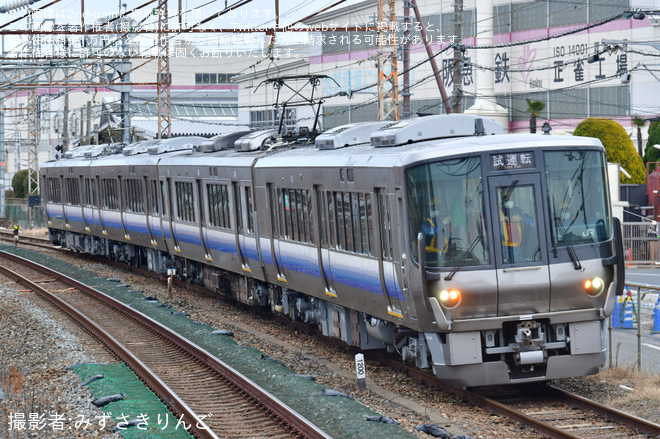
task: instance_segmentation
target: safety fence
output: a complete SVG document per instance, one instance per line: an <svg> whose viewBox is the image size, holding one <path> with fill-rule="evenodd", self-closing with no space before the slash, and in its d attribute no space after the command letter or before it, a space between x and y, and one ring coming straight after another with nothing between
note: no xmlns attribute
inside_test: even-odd
<svg viewBox="0 0 660 439"><path fill-rule="evenodd" d="M613 313L610 317L609 334L609 366L617 366L620 362L627 363L635 362L637 370L642 370L643 346L648 347L655 354L660 354L660 346L644 342L644 337L649 337L660 333L660 286L630 282L626 282L623 296L617 297ZM621 343L615 348L613 339L615 330L636 332L637 345L635 354L623 354L624 359L619 358ZM625 343L628 351L632 352L629 339ZM658 360L654 360L655 366L660 365L660 356Z"/></svg>
<svg viewBox="0 0 660 439"><path fill-rule="evenodd" d="M658 226L648 222L626 222L622 224L624 241L623 245L626 260L631 262L640 263L651 263L660 261L660 239L658 235Z"/></svg>
<svg viewBox="0 0 660 439"><path fill-rule="evenodd" d="M8 201L5 205L5 218L0 221L1 225L7 228L10 228L17 224L23 230L39 228L46 228L46 222L43 211L42 206L29 206L26 200L14 201L12 202Z"/></svg>

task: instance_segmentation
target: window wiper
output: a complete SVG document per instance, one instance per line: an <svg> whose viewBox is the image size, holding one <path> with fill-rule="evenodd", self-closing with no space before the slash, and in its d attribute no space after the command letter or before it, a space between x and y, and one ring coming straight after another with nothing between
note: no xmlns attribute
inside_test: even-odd
<svg viewBox="0 0 660 439"><path fill-rule="evenodd" d="M514 180L507 188L503 198L503 200L505 200L509 199L513 191L519 182L519 180Z"/></svg>
<svg viewBox="0 0 660 439"><path fill-rule="evenodd" d="M562 234L562 236L566 243L566 248L570 258L573 263L575 270L582 270L582 266L580 261L568 235L566 232L567 230L561 217L555 217L555 221ZM556 256L556 244L557 243L553 242L553 247Z"/></svg>
<svg viewBox="0 0 660 439"><path fill-rule="evenodd" d="M461 258L457 264L452 270L444 279L444 280L448 281L452 280L453 277L460 268L464 262L467 257L478 243L482 241L483 237L483 234L480 234L470 246L463 254Z"/></svg>

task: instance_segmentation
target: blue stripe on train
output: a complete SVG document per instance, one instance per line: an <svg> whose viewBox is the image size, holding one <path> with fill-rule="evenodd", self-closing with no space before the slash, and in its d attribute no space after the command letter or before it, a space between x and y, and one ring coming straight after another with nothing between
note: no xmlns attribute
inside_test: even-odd
<svg viewBox="0 0 660 439"><path fill-rule="evenodd" d="M333 263L331 269L324 260L324 272L332 274L332 278L335 284L343 285L371 292L377 294L383 294L377 269L364 272L360 263L364 258L347 254L341 254L342 263ZM280 246L280 255L284 269L311 276L321 279L321 273L315 251L313 257L309 257L299 252L294 251L298 244L289 244L294 246L294 250L288 250L286 244ZM221 232L209 232L207 243L211 250L230 254L237 255L235 236L233 233ZM189 227L178 225L176 235L179 242L200 246L201 242L197 226ZM398 285L393 276L386 276L387 290L396 293L391 295L402 301L405 300ZM121 223L118 215L104 215L104 221L106 229L115 228L121 231ZM253 260L258 260L258 256L255 239L248 238L246 244L246 256ZM132 221L126 221L127 232L148 233L146 226L139 226ZM262 248L262 256L265 264L273 265L273 259L269 248ZM163 232L164 238L171 239L169 227L164 227ZM369 259L368 264L376 264L375 260Z"/></svg>

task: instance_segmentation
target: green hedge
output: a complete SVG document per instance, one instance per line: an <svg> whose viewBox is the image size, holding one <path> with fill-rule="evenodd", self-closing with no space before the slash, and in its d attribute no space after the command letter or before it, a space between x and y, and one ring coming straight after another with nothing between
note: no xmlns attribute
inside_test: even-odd
<svg viewBox="0 0 660 439"><path fill-rule="evenodd" d="M632 139L621 125L615 121L607 119L597 118L589 118L581 122L576 128L573 135L578 136L598 138L604 146L607 152L608 162L618 163L631 175L631 179L622 174L620 174L620 182L624 184L643 184L646 180L646 174L644 162L635 149Z"/></svg>

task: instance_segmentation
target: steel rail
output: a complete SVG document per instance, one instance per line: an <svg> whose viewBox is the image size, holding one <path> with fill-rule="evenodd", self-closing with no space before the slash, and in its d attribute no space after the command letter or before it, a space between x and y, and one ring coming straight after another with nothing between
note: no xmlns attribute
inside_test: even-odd
<svg viewBox="0 0 660 439"><path fill-rule="evenodd" d="M191 353L194 358L226 378L238 388L288 424L307 439L332 439L331 437L280 400L233 368L215 357L207 351L174 332L158 322L97 290L70 277L52 270L40 264L4 251L0 251L1 256L28 266L33 269L53 277L74 287L152 329L156 333L184 351ZM196 434L201 438L217 438L208 428L205 423L158 378L153 379L149 378L152 374L146 366L102 329L83 316L83 321L90 322L98 333L93 333L110 346L117 345L118 352L126 352L132 364L126 363L150 386L165 393L156 392L166 401L171 402L173 408L196 422ZM59 308L75 314L77 319L80 313L64 301L54 296L46 290L18 274L0 266L0 271L28 286Z"/></svg>
<svg viewBox="0 0 660 439"><path fill-rule="evenodd" d="M586 410L589 410L602 416L633 429L635 429L651 437L660 437L660 425L627 413L622 412L606 406L594 401L549 385L547 386L548 392L551 396L565 400L578 406Z"/></svg>
<svg viewBox="0 0 660 439"><path fill-rule="evenodd" d="M59 298L34 282L0 264L0 271L17 282L29 287L35 292L78 322L121 359L153 391L176 413L180 414L193 421L195 425L191 424L191 429L198 438L219 439L198 416L161 380L140 360L129 350L103 329L65 301ZM0 250L0 256L22 263L28 262L30 266L45 274L52 275L56 273L40 265ZM54 275L57 280L67 281L68 277L61 275Z"/></svg>

